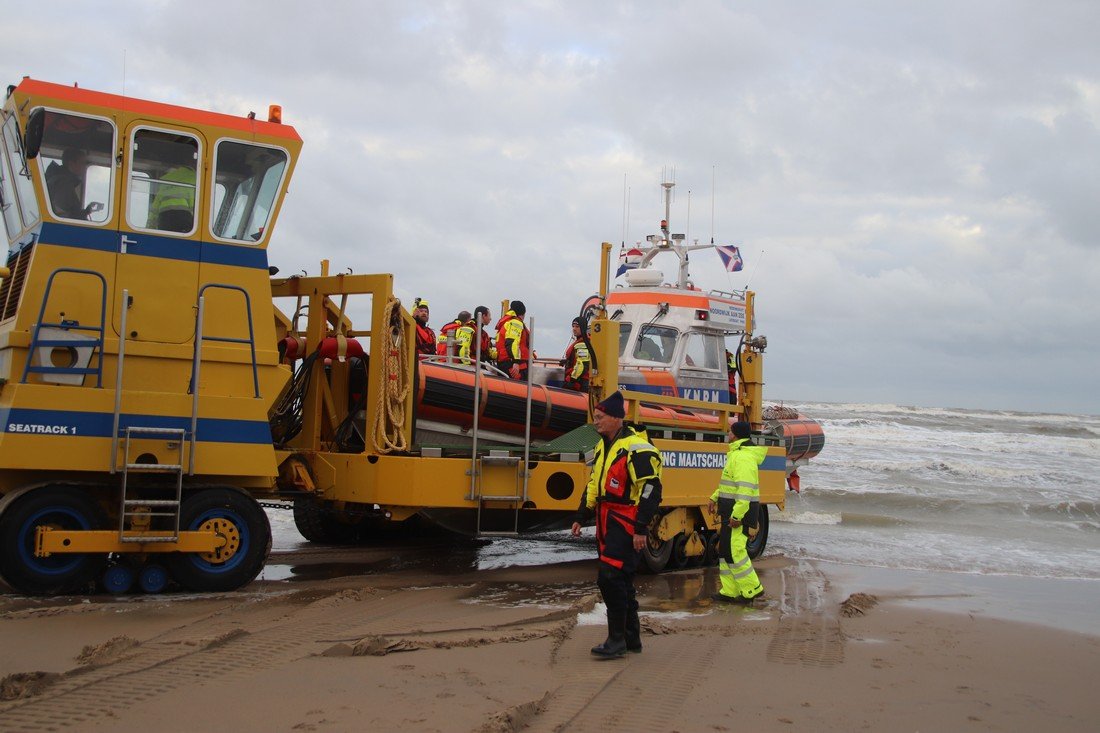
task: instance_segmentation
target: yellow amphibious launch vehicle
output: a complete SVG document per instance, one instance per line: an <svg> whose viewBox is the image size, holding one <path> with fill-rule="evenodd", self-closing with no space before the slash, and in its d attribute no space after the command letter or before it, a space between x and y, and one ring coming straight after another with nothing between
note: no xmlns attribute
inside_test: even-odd
<svg viewBox="0 0 1100 733"><path fill-rule="evenodd" d="M342 274L280 278L269 264L268 245L302 144L274 106L267 120L206 112L27 79L7 89L0 132L0 203L9 247L0 293L0 576L19 593L83 592L97 584L118 593L135 583L150 593L173 584L196 591L234 590L256 578L271 548L271 530L260 500L293 502L296 523L308 540L334 543L356 541L416 517L479 535L508 534L566 519L577 507L589 473L584 458L596 439L583 414L573 430L558 387L505 383L499 376L463 364L421 365L415 356L412 317L393 294L393 276ZM742 415L755 424L770 453L761 473L761 503L783 505L787 474L822 448L821 430L783 432L782 421L766 421L761 400L763 342L752 335L752 292L723 296L745 310L738 327L741 384L734 405L626 389L630 416L648 423L655 445L672 457L665 471L665 506L652 527L644 558L654 571L713 559L714 521L704 510L725 456L725 424ZM620 323L609 316L606 289L609 245L603 245L599 297L589 303L596 365L592 401L619 387ZM431 442L443 423L421 421L430 368L462 378L431 377L433 415L455 414L449 440ZM499 441L478 426L519 412L523 438ZM758 555L767 536L765 523L753 543ZM367 324L352 324L350 312L370 314Z"/></svg>

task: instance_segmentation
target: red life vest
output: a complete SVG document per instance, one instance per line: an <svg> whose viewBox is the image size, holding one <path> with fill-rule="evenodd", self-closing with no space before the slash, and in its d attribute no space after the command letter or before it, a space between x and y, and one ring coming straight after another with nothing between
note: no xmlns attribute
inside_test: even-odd
<svg viewBox="0 0 1100 733"><path fill-rule="evenodd" d="M436 352L436 336L432 329L417 322L416 325L416 350L419 355L434 355Z"/></svg>

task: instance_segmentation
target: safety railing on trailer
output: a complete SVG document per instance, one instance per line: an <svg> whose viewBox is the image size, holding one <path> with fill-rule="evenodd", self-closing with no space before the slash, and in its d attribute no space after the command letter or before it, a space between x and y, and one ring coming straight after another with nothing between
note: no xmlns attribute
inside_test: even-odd
<svg viewBox="0 0 1100 733"><path fill-rule="evenodd" d="M646 416L644 422L649 426L658 426L674 428L678 431L686 432L697 431L727 431L731 418L744 413L744 408L737 404L709 402L684 398L645 393L628 390L621 390L626 404L627 419L640 422L641 406L646 405L657 405L675 408L679 407L694 413L705 411L713 413L715 417L713 421L693 419L686 414L681 413L674 419L668 419L656 416Z"/></svg>

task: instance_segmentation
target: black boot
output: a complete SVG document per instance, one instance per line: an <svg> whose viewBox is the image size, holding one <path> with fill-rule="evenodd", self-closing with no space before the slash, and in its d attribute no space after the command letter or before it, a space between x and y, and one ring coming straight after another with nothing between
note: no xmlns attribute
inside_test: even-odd
<svg viewBox="0 0 1100 733"><path fill-rule="evenodd" d="M613 614L609 611L607 615L608 637L602 644L591 649L591 653L601 658L608 659L621 658L627 649L624 632L625 622L625 614L621 613Z"/></svg>
<svg viewBox="0 0 1100 733"><path fill-rule="evenodd" d="M628 651L634 653L642 653L642 644L640 636L640 620L638 614L637 609L627 610L625 622L625 643Z"/></svg>

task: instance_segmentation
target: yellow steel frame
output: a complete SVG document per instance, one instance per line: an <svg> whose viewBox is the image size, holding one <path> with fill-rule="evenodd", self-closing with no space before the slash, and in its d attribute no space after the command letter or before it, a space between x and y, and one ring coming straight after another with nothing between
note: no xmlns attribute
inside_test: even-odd
<svg viewBox="0 0 1100 733"><path fill-rule="evenodd" d="M371 338L370 350L381 356L390 327L385 321L386 306L393 293L393 276L389 274L362 275L346 274L328 275L328 261L322 261L322 275L315 277L298 277L275 279L271 281L273 297L294 297L304 300L308 307L306 332L295 334L304 337L308 349L316 349L325 337L336 335L349 338L365 336ZM291 448L302 451L318 451L330 448L334 430L347 415L346 364L334 363L331 383L338 386L332 389L324 375L325 364L320 360L314 363L310 389L303 403L303 429L291 442ZM371 427L380 399L383 386L382 357L369 360L367 386L367 425ZM351 295L369 295L371 299L371 328L365 331L354 331L346 313L347 297ZM415 357L412 317L402 309L401 316L405 322L406 352L403 356L405 367L411 373ZM412 440L412 400L408 399L405 404L404 439L409 445ZM339 305L332 299L337 296L341 297Z"/></svg>
<svg viewBox="0 0 1100 733"><path fill-rule="evenodd" d="M178 540L174 542L120 542L117 530L64 530L40 525L37 529L35 556L46 557L54 554L77 553L168 553L172 552L211 553L226 544L226 538L211 531L180 531ZM157 533L149 532L150 537L156 537Z"/></svg>

